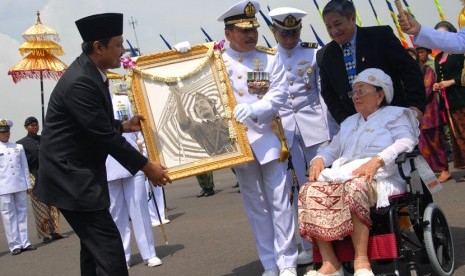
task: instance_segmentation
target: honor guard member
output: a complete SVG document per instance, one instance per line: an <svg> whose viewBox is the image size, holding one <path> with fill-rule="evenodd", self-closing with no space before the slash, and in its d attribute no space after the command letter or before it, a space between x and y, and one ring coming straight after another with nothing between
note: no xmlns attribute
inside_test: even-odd
<svg viewBox="0 0 465 276"><path fill-rule="evenodd" d="M302 26L302 18L306 15L304 11L288 7L283 7L270 10L269 15L273 21L273 32L278 44L275 48L278 52L278 58L283 62L289 95L286 102L280 110L280 115L292 158L292 162L297 178L299 187L307 183L306 171L310 161L315 155L320 145L327 143L338 130L338 126L327 110L327 107L320 93L319 80L319 72L316 62L317 43L300 42L300 38ZM298 255L297 264L302 265L312 263L312 248L310 243L304 239L301 239L303 251ZM293 179L290 171L288 171L288 180L292 186ZM298 196L294 196L294 206L297 211L297 200Z"/></svg>
<svg viewBox="0 0 465 276"><path fill-rule="evenodd" d="M29 179L29 171L26 156L22 145L9 142L10 134L10 129L13 125L12 121L4 119L0 119L0 210L8 245L12 255L17 255L24 251L36 250L35 246L30 244L27 226L27 214L28 207L27 194L31 192L32 186Z"/></svg>
<svg viewBox="0 0 465 276"><path fill-rule="evenodd" d="M225 35L229 43L229 47L223 51L223 57L237 104L234 110L235 119L244 125L247 131L247 136L255 156L255 160L247 164L235 167L236 175L240 184L243 203L251 226L260 260L265 270L263 275L270 276L296 275L297 248L294 232L295 227L292 209L289 199L286 171L287 163L279 161L281 145L280 141L272 130L271 123L288 97L283 64L276 57L276 50L256 46L258 38L258 30L259 24L255 16L260 7L257 1L250 0L238 2L217 19L225 24Z"/></svg>
<svg viewBox="0 0 465 276"><path fill-rule="evenodd" d="M60 234L59 219L59 212L56 207L47 205L37 200L35 196L31 193L31 204L36 225L37 234L39 238L43 240L44 244L49 242L67 237L68 236ZM39 124L37 118L31 116L31 117L26 118L24 126L27 131L27 135L21 139L17 141L17 143L23 145L28 163L30 175L31 185L35 185L38 179L39 157L39 153L41 137L38 133L39 131Z"/></svg>
<svg viewBox="0 0 465 276"><path fill-rule="evenodd" d="M156 256L154 239L148 207L147 194L152 185L146 182L144 173L140 171L133 175L120 164L117 160L108 155L106 162L107 177L110 199L110 206L109 211L120 233L124 248L127 267L129 270L131 259L131 232L130 221L131 221L135 239L141 256L145 264L151 267L162 265L162 261ZM114 95L112 101L116 119L124 121L131 117L130 105L127 94L125 95ZM146 152L143 137L140 132L122 134L133 147L146 156Z"/></svg>

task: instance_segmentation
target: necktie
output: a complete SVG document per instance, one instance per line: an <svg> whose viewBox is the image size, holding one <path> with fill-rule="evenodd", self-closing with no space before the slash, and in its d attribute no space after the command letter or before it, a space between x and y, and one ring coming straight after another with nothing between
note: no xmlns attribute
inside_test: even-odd
<svg viewBox="0 0 465 276"><path fill-rule="evenodd" d="M349 42L345 44L342 46L343 50L344 61L348 77L349 82L351 86L356 75L355 61L352 54L351 49L350 51L351 43Z"/></svg>

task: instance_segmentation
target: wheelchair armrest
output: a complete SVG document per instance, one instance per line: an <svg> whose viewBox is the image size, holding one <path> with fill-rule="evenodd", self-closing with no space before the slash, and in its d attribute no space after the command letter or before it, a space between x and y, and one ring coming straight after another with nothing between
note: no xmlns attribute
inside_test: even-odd
<svg viewBox="0 0 465 276"><path fill-rule="evenodd" d="M405 163L407 159L412 159L420 155L420 153L418 149L415 149L411 152L404 152L402 153L396 158L395 163L399 165Z"/></svg>

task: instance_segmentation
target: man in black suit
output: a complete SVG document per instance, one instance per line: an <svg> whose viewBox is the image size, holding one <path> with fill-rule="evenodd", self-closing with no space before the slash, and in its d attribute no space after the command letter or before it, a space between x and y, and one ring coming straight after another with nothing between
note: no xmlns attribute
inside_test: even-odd
<svg viewBox="0 0 465 276"><path fill-rule="evenodd" d="M317 61L320 68L321 86L321 92L332 116L339 124L346 118L356 112L352 101L347 94L352 88L349 79L350 72L346 69L346 56L343 52L346 46L354 62L355 69L352 74L357 74L368 68L377 68L382 70L391 77L394 85L394 98L391 105L409 107L417 112L417 117L421 118L426 104L425 91L422 75L417 64L404 48L389 26L359 27L356 24L355 8L352 2L348 0L331 0L325 7L323 11L323 17L328 33L333 40L320 50L317 55Z"/></svg>
<svg viewBox="0 0 465 276"><path fill-rule="evenodd" d="M34 192L40 201L58 207L80 239L81 247L81 275L109 275L113 276L128 275L122 242L117 228L108 210L110 204L105 165L106 158L109 153L133 175L141 169L153 183L163 185L171 181L167 175L164 167L157 163L148 160L135 149L121 136L122 132L139 131L141 117L137 116L122 122L113 119L113 110L105 72L109 69L121 67L120 59L124 51L122 34L123 30L123 14L106 13L89 16L75 22L83 40L82 47L83 52L72 64L56 85L50 98L41 142L39 161L39 181Z"/></svg>

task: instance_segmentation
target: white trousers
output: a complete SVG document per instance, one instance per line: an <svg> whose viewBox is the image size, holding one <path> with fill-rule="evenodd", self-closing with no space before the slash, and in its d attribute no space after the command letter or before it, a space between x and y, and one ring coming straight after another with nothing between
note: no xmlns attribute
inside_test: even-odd
<svg viewBox="0 0 465 276"><path fill-rule="evenodd" d="M325 144L328 142L325 142L308 147L306 147L299 130L297 125L294 134L293 143L291 147L290 151L292 158L292 162L297 178L299 186L300 187L307 183L308 179L306 175L307 169L309 166L309 162L313 159L317 152L319 147L323 144ZM298 191L294 188L294 193L293 208L295 212L296 220L297 222L298 214ZM312 250L312 244L306 240L301 237L300 239L302 247L304 250L308 251ZM293 187L293 181L292 174L291 170L288 170L288 182L289 187Z"/></svg>
<svg viewBox="0 0 465 276"><path fill-rule="evenodd" d="M165 218L165 206L162 187L156 187L152 185L151 184L153 192L153 193L155 197L155 200L157 204L161 219L164 220ZM154 223L159 223L159 219L157 214L156 211L154 203L152 198L151 197L148 203L148 208L150 216L151 222Z"/></svg>
<svg viewBox="0 0 465 276"><path fill-rule="evenodd" d="M131 244L130 246L131 231L129 223L129 218L131 218L134 234L142 259L147 260L156 256L154 238L152 230L151 223L148 211L147 194L147 188L144 175L137 175L132 177L110 181L109 183L110 205L110 212L120 233L122 239L125 252L126 260L129 264L131 255Z"/></svg>
<svg viewBox="0 0 465 276"><path fill-rule="evenodd" d="M27 225L27 212L28 207L27 196L27 191L22 191L20 192L12 193L8 194L0 195L0 210L4 228L5 233L10 251L19 248L25 248L30 245L28 234Z"/></svg>
<svg viewBox="0 0 465 276"><path fill-rule="evenodd" d="M296 267L297 255L297 247L294 235L295 226L292 208L290 204L287 182L286 171L286 164L275 160L263 165L255 161L234 168L239 182L244 206L256 243L258 254L261 262L265 270L275 268L283 269L286 268Z"/></svg>

